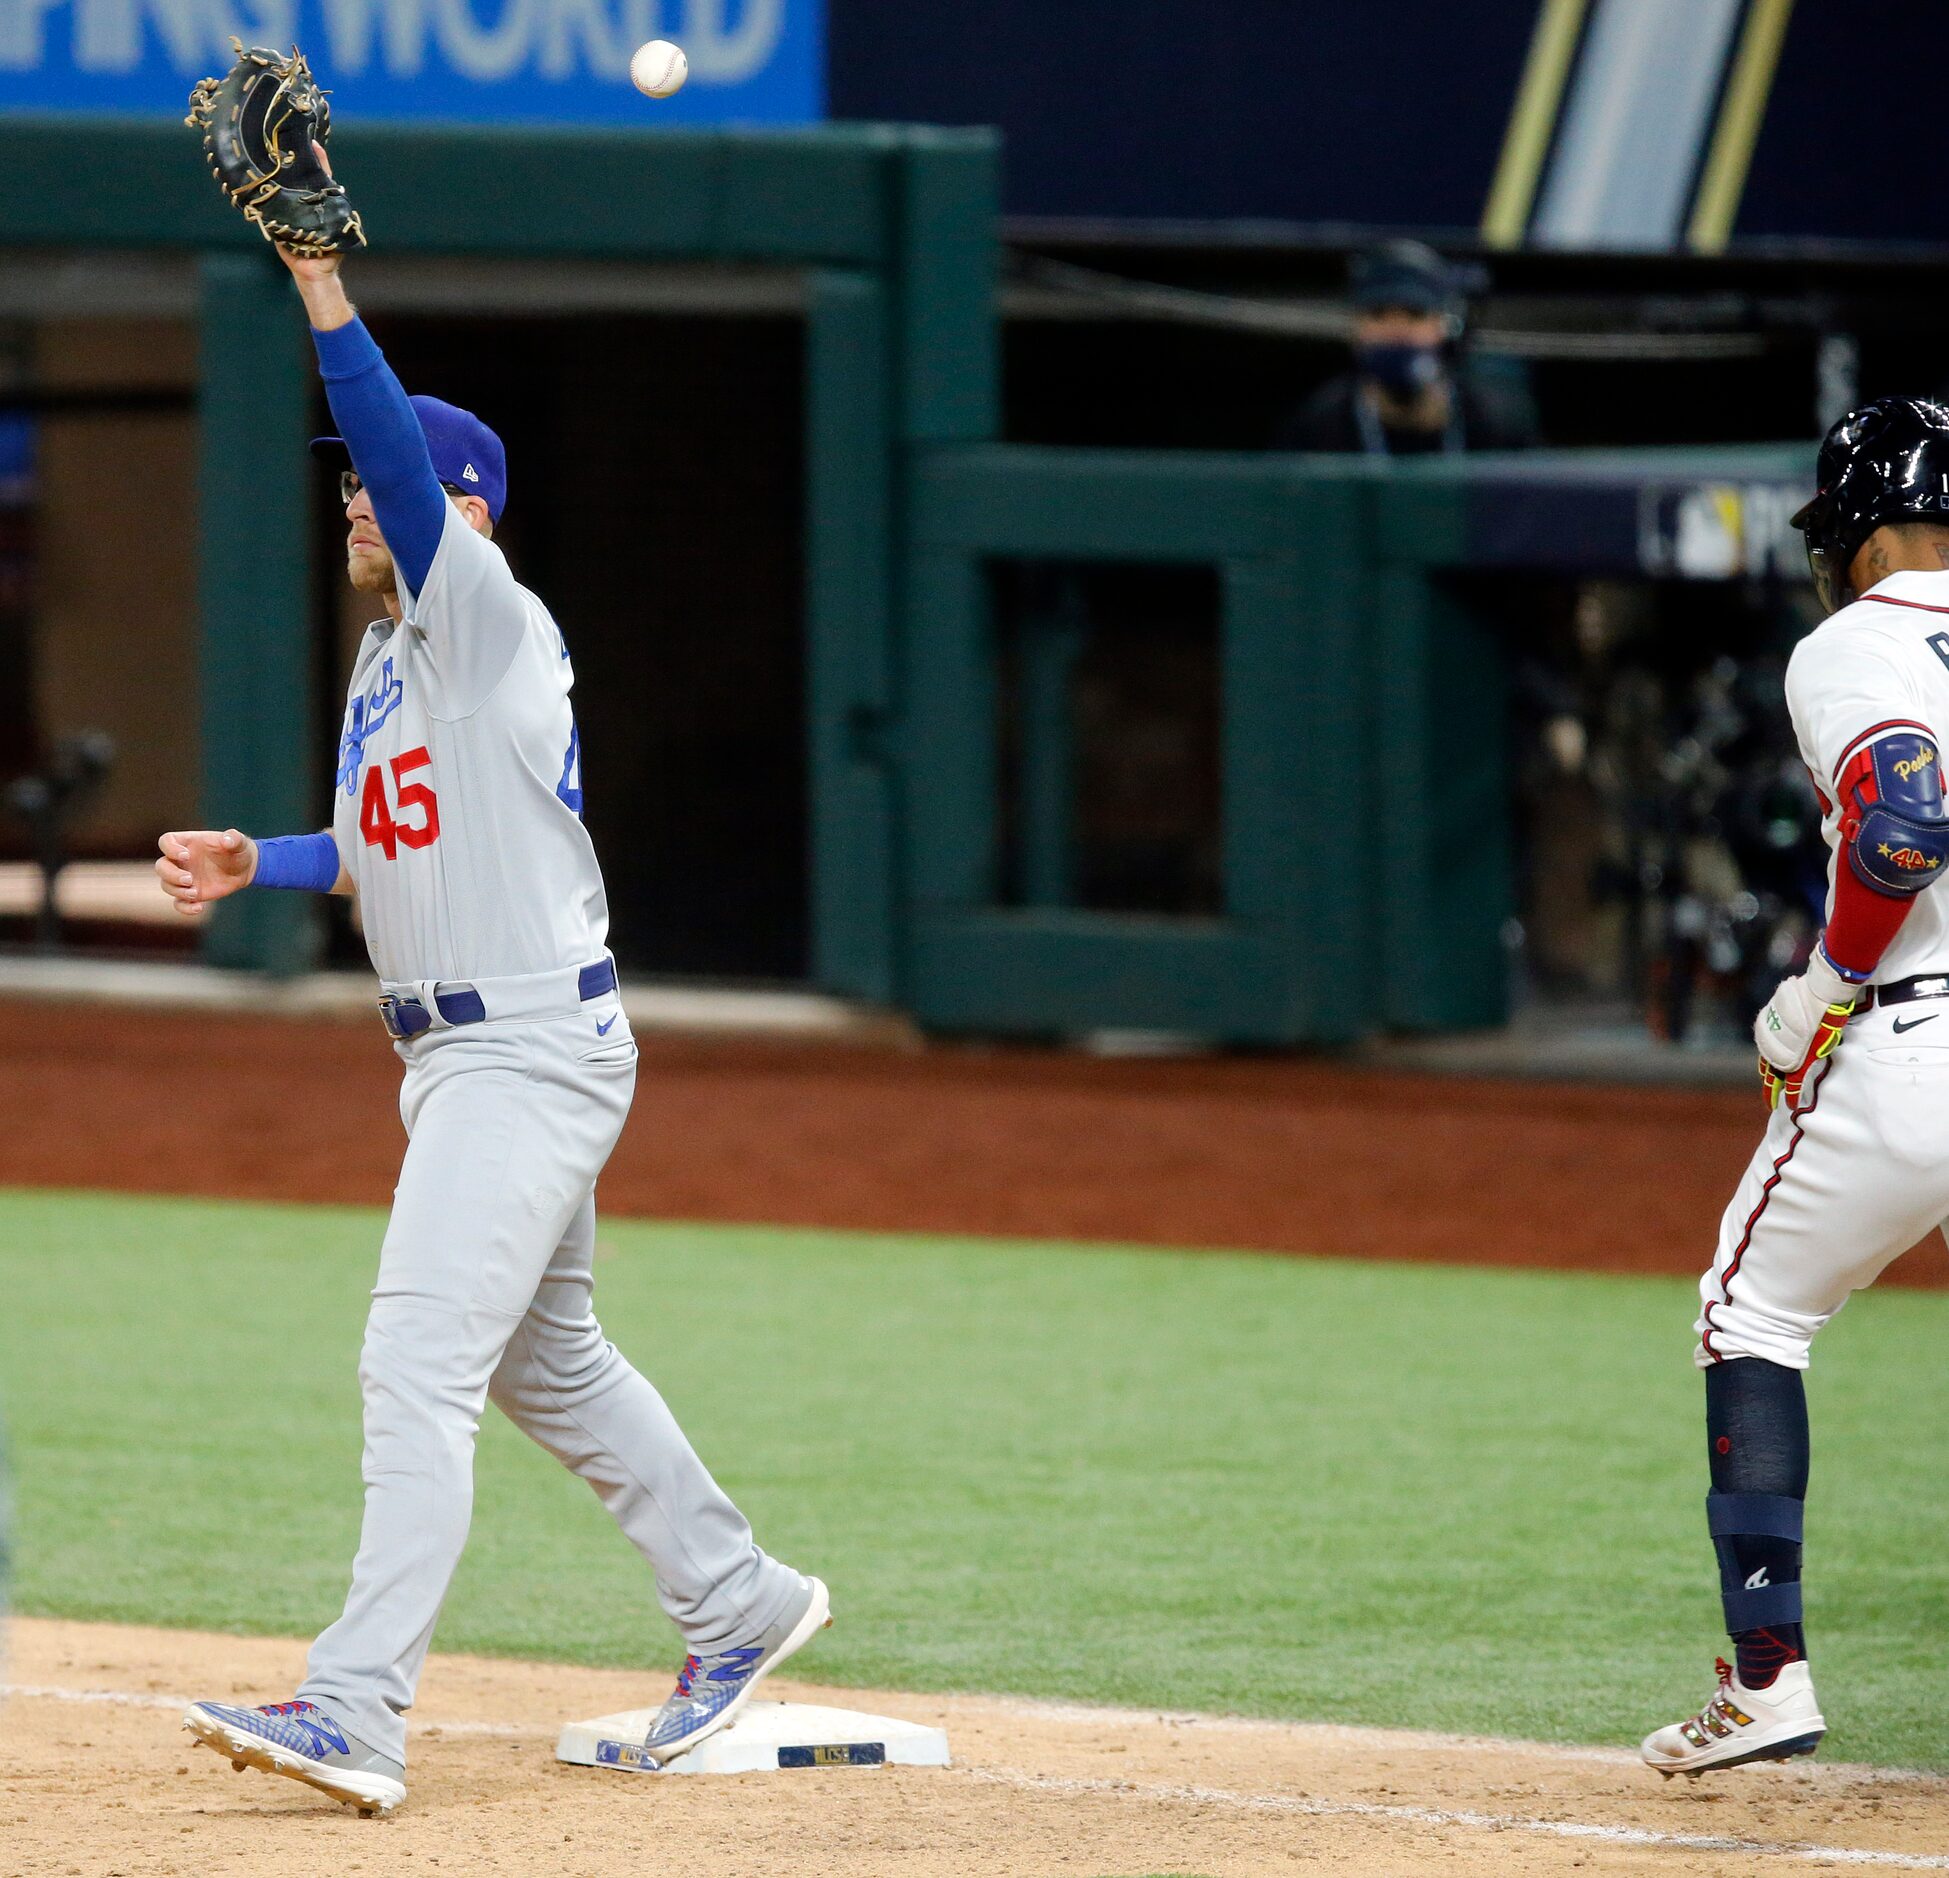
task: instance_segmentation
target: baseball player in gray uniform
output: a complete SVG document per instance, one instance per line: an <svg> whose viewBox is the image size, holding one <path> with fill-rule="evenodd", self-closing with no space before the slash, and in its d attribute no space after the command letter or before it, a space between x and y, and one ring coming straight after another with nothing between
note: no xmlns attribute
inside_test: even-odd
<svg viewBox="0 0 1949 1878"><path fill-rule="evenodd" d="M157 869L163 889L192 917L232 892L288 889L356 894L382 993L379 1009L405 1068L401 1107L409 1141L383 1246L361 1361L365 1499L362 1535L342 1616L315 1641L296 1700L251 1709L207 1700L190 1706L184 1726L235 1764L290 1776L370 1813L404 1799L405 1718L470 1521L475 1430L486 1398L590 1485L654 1571L657 1594L690 1651L645 1745L664 1762L731 1722L757 1682L830 1621L826 1587L768 1557L687 1441L658 1392L606 1340L591 1310L595 1182L621 1131L636 1080L637 1050L618 997L602 879L584 821L568 646L544 605L516 582L492 536L507 485L500 440L472 414L429 398L408 399L343 292L337 256L302 260L280 249L303 297L338 433L312 449L341 467L352 584L385 604L360 646L346 702L330 832L256 841L236 830L165 833Z"/></svg>

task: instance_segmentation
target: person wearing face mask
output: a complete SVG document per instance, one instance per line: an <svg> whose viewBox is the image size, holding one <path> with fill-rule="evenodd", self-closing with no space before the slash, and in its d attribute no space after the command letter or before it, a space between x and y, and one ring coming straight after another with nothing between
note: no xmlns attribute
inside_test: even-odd
<svg viewBox="0 0 1949 1878"><path fill-rule="evenodd" d="M1396 239L1362 252L1352 262L1350 285L1355 310L1352 369L1329 380L1283 421L1272 447L1284 450L1381 455L1400 455L1531 449L1538 441L1534 416L1524 397L1457 369L1457 353L1467 317L1460 278L1441 256L1421 242Z"/></svg>

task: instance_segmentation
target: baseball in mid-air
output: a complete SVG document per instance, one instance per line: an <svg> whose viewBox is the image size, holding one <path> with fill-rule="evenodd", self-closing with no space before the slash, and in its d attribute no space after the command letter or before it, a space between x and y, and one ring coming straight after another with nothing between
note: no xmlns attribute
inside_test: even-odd
<svg viewBox="0 0 1949 1878"><path fill-rule="evenodd" d="M669 41L660 39L647 42L637 49L630 61L630 75L633 83L640 92L652 98L667 98L679 91L686 82L688 71L687 57L680 47Z"/></svg>

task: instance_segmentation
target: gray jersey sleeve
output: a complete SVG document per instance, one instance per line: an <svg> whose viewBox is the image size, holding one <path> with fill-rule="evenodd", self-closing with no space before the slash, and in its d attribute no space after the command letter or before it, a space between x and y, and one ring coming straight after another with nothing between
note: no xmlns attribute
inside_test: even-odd
<svg viewBox="0 0 1949 1878"><path fill-rule="evenodd" d="M421 637L438 684L439 698L428 700L438 716L451 719L470 715L492 694L508 670L532 621L529 598L514 578L501 550L469 525L459 509L449 504L441 540L422 590L415 595L401 582L402 623Z"/></svg>

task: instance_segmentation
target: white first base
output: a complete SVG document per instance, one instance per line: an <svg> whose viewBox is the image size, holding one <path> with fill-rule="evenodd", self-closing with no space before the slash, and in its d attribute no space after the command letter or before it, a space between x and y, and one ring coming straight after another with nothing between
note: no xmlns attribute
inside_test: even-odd
<svg viewBox="0 0 1949 1878"><path fill-rule="evenodd" d="M650 1773L742 1773L816 1767L895 1765L945 1767L951 1763L944 1730L897 1719L808 1704L754 1701L727 1727L661 1768L648 1758L643 1743L658 1710L647 1708L564 1725L558 1740L557 1759L563 1763Z"/></svg>

